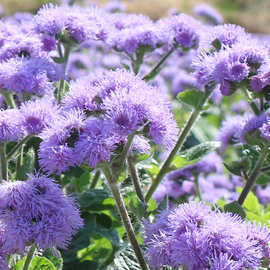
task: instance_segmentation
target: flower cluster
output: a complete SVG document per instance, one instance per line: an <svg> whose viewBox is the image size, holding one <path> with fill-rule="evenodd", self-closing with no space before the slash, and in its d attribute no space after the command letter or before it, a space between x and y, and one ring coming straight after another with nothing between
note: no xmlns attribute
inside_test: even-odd
<svg viewBox="0 0 270 270"><path fill-rule="evenodd" d="M201 203L193 203L183 204L172 210L167 210L161 212L154 223L145 222L145 228L144 239L147 246L147 257L151 267L160 269L164 266L169 266L176 267L183 266L188 270L209 269L213 270L220 269L254 269L261 266L264 260L269 259L269 248L268 243L270 239L270 231L268 227L256 225L255 223L249 223L243 222L239 216L235 216L229 213L223 213L217 210L211 210L211 208Z"/></svg>
<svg viewBox="0 0 270 270"><path fill-rule="evenodd" d="M83 226L83 223L76 205L73 198L64 195L60 187L49 178L42 176L30 176L28 181L7 181L2 183L0 187L1 193L0 199L1 203L0 210L1 232L1 251L5 254L21 253L25 251L25 248L35 242L41 249L51 248L55 246L63 248L66 248L72 236L77 230Z"/></svg>

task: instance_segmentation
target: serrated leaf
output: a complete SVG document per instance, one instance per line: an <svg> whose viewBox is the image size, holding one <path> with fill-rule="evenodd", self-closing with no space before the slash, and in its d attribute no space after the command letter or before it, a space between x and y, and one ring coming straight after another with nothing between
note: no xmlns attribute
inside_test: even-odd
<svg viewBox="0 0 270 270"><path fill-rule="evenodd" d="M181 92L177 95L177 97L180 101L193 107L197 107L199 104L204 95L204 93L198 90L191 89L193 90L188 90Z"/></svg>
<svg viewBox="0 0 270 270"><path fill-rule="evenodd" d="M213 151L214 151L220 147L220 142L218 141L208 141L210 142L205 142L195 146L191 148L180 153L179 156L183 157L185 158L187 162L196 161L200 160L201 158L210 153Z"/></svg>
<svg viewBox="0 0 270 270"><path fill-rule="evenodd" d="M62 270L63 266L63 260L61 256L61 253L55 248L54 248L52 253L51 249L46 249L43 255L45 257L49 259L54 265L57 270Z"/></svg>
<svg viewBox="0 0 270 270"><path fill-rule="evenodd" d="M240 217L245 218L246 216L246 214L242 206L236 201L229 203L224 206L224 211L227 212L228 212L239 215Z"/></svg>
<svg viewBox="0 0 270 270"><path fill-rule="evenodd" d="M52 262L48 259L44 257L36 256L34 256L31 262L31 264L29 268L29 270L57 270ZM17 263L15 267L15 270L22 270L25 262L26 257L25 257Z"/></svg>
<svg viewBox="0 0 270 270"><path fill-rule="evenodd" d="M196 159L189 161L183 156L175 156L172 162L172 165L176 167L178 169L180 169L193 164L199 161L201 159Z"/></svg>
<svg viewBox="0 0 270 270"><path fill-rule="evenodd" d="M225 163L225 162L223 163L226 169L233 174L238 176L242 176L242 171L248 171L249 165L249 163L247 159L242 159L244 160L237 161L233 161L229 164Z"/></svg>

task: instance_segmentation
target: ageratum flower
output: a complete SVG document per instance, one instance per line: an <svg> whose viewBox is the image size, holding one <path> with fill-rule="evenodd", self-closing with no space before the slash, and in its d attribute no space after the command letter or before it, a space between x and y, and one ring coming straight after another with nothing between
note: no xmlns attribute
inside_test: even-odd
<svg viewBox="0 0 270 270"><path fill-rule="evenodd" d="M4 229L3 237L6 241L3 244L3 248L8 254L15 253L22 253L28 245L34 242L42 249L55 247L66 248L72 236L77 230L83 226L83 223L76 205L73 198L64 195L60 187L56 184L51 179L44 176L35 176L31 175L28 181L23 181L3 182L0 186L1 193L0 198L1 202L0 213L0 219Z"/></svg>
<svg viewBox="0 0 270 270"><path fill-rule="evenodd" d="M207 21L214 24L222 24L224 20L222 16L215 8L210 5L203 3L204 4L199 4L195 6L193 12L194 10L195 15L200 16L206 19L206 21Z"/></svg>
<svg viewBox="0 0 270 270"><path fill-rule="evenodd" d="M16 141L20 140L24 135L24 130L22 122L22 116L18 109L8 109L6 110L0 110L0 142L3 143L3 142Z"/></svg>
<svg viewBox="0 0 270 270"><path fill-rule="evenodd" d="M247 120L244 126L240 132L240 139L242 143L246 142L246 140L255 136L257 131L259 134L259 128L261 132L261 136L267 139L267 125L263 125L267 122L267 115L263 113L261 115L252 117Z"/></svg>
<svg viewBox="0 0 270 270"><path fill-rule="evenodd" d="M211 208L201 203L190 202L192 203L181 204L177 208L170 210L166 210L159 215L154 223L145 222L145 235L144 233L145 242L148 248L146 253L150 266L154 268L160 269L164 266L170 266L175 267L184 266L188 270L195 270L202 269L206 270L221 269L238 269L256 269L261 266L263 260L269 258L268 247L270 229L266 227L261 228L253 224L243 222L239 216L235 216L230 213L223 213L217 210L211 210ZM259 232L256 238L256 232Z"/></svg>
<svg viewBox="0 0 270 270"><path fill-rule="evenodd" d="M181 15L176 15L169 18L162 19L157 22L158 27L164 35L164 43L171 46L175 44L185 49L198 48L200 39L200 34L202 27L200 23L193 18L189 16L184 14L179 14Z"/></svg>
<svg viewBox="0 0 270 270"><path fill-rule="evenodd" d="M74 152L74 146L83 130L84 124L84 116L82 112L77 110L71 110L56 118L49 128L45 129L40 136L43 140L40 145L39 152L39 163L42 169L46 172L50 174L54 173L59 174L69 169L70 166L74 166L77 162Z"/></svg>
<svg viewBox="0 0 270 270"><path fill-rule="evenodd" d="M224 153L230 143L234 143L238 141L239 141L241 125L242 127L244 123L244 118L241 116L232 116L230 117L229 117L222 122L220 131L219 132L217 137L220 142L221 142L221 146L220 149L221 153ZM240 130L239 128L240 126Z"/></svg>
<svg viewBox="0 0 270 270"><path fill-rule="evenodd" d="M9 91L13 91L20 95L24 93L33 94L40 96L49 93L51 93L54 89L52 82L57 81L61 76L60 70L57 65L45 58L29 58L31 59L23 58L13 58L5 62L0 63L0 85L4 88Z"/></svg>
<svg viewBox="0 0 270 270"><path fill-rule="evenodd" d="M20 108L20 111L22 115L22 124L29 135L30 134L38 134L44 129L48 127L54 122L54 118L56 118L58 113L57 108L51 101L46 101L48 100L40 99L42 100L30 101L22 104Z"/></svg>
<svg viewBox="0 0 270 270"><path fill-rule="evenodd" d="M66 30L68 38L72 39L78 43L81 43L88 40L105 40L107 35L108 29L108 14L94 6L87 8L83 8L76 6L55 6L51 4L43 6L38 12L34 19L35 25L34 27L37 33L45 34L58 37L57 36L64 33Z"/></svg>

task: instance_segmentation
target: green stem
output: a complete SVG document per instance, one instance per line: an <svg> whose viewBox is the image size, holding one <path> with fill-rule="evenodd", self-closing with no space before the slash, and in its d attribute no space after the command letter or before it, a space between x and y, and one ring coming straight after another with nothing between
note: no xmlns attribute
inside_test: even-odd
<svg viewBox="0 0 270 270"><path fill-rule="evenodd" d="M17 107L13 97L13 94L7 91L2 89L2 91L1 92L5 99L5 101L10 108L15 108Z"/></svg>
<svg viewBox="0 0 270 270"><path fill-rule="evenodd" d="M263 148L261 153L251 174L246 183L244 188L241 193L238 200L238 202L241 206L243 204L248 194L254 185L258 176L259 176L260 172L262 171L260 170L263 165L265 159L268 153L269 149L269 147L268 146Z"/></svg>
<svg viewBox="0 0 270 270"><path fill-rule="evenodd" d="M200 201L202 201L201 188L200 190L199 179L199 175L197 175L199 174L195 175L195 182L196 190L196 194Z"/></svg>
<svg viewBox="0 0 270 270"><path fill-rule="evenodd" d="M104 174L107 180L113 195L116 201L117 206L128 236L130 242L134 250L139 263L142 270L148 270L148 267L145 261L141 250L136 238L136 236L130 219L122 196L120 192L120 190L117 181L111 172L111 171L107 164L105 164L102 168Z"/></svg>
<svg viewBox="0 0 270 270"><path fill-rule="evenodd" d="M94 189L96 186L98 182L100 175L100 170L97 169L94 175L93 180L92 180L90 185L90 189Z"/></svg>
<svg viewBox="0 0 270 270"><path fill-rule="evenodd" d="M58 45L59 55L63 60L64 76L66 75L66 71L69 57L71 51L71 47L69 46L65 46L64 56L62 53L61 47L59 46ZM59 88L58 90L57 97L57 101L59 105L61 102L62 96L64 95L65 81L66 80L60 80ZM62 58L61 56L62 54Z"/></svg>
<svg viewBox="0 0 270 270"><path fill-rule="evenodd" d="M243 89L243 91L248 100L248 104L249 103L251 108L255 115L258 115L256 116L260 115L261 112L260 111L257 106L253 100L252 96L251 98L250 96L246 89Z"/></svg>
<svg viewBox="0 0 270 270"><path fill-rule="evenodd" d="M124 148L120 157L119 166L120 170L122 168L124 163L125 163L125 161L127 158L128 153L130 149L133 139L135 135L135 133L131 134L128 137L127 143L126 144Z"/></svg>
<svg viewBox="0 0 270 270"><path fill-rule="evenodd" d="M193 111L189 119L182 130L177 142L175 146L172 150L164 163L155 179L153 181L146 195L145 199L146 203L150 200L153 194L162 180L163 178L166 174L173 160L173 159L177 153L181 148L182 147L194 124L198 118L202 110L204 105L207 101L211 94L213 89L213 86L207 86L205 90L203 98L202 98L197 106Z"/></svg>
<svg viewBox="0 0 270 270"><path fill-rule="evenodd" d="M128 157L127 159L128 163L128 169L135 188L136 193L138 197L141 201L141 202L145 203L144 197L140 186L139 176L138 178L136 167L133 161L132 157Z"/></svg>
<svg viewBox="0 0 270 270"><path fill-rule="evenodd" d="M23 270L27 270L31 268L30 267L33 256L36 249L36 245L34 244L33 244L30 249L27 255L23 268Z"/></svg>
<svg viewBox="0 0 270 270"><path fill-rule="evenodd" d="M16 144L7 155L6 159L9 160L13 157L13 156L21 147L23 145L31 138L34 136L31 134L29 135L28 135L21 141Z"/></svg>
<svg viewBox="0 0 270 270"><path fill-rule="evenodd" d="M2 179L4 180L8 180L8 163L6 157L6 144L4 143L0 143L0 153L1 165L1 169Z"/></svg>
<svg viewBox="0 0 270 270"><path fill-rule="evenodd" d="M142 78L144 80L147 82L155 78L156 74L157 76L162 65L173 52L174 52L175 48L174 46L170 51L163 56L159 62L155 65L151 71Z"/></svg>
<svg viewBox="0 0 270 270"><path fill-rule="evenodd" d="M16 179L22 179L22 174L21 169L23 165L23 161L24 147L26 145L22 144L21 147L20 154L17 159L16 166Z"/></svg>

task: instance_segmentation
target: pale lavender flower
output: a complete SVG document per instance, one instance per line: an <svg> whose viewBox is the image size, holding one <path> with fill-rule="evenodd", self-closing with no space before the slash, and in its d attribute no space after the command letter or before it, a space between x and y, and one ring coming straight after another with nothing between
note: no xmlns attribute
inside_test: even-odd
<svg viewBox="0 0 270 270"><path fill-rule="evenodd" d="M220 149L221 153L224 153L228 146L238 141L239 141L240 135L240 130L241 128L244 124L244 118L241 116L231 116L224 120L221 125L221 128L218 134L218 139L221 143L221 145Z"/></svg>
<svg viewBox="0 0 270 270"><path fill-rule="evenodd" d="M195 15L200 16L204 18L209 22L215 24L222 24L224 20L221 14L212 6L205 3L203 3L195 6L193 10L195 14Z"/></svg>
<svg viewBox="0 0 270 270"><path fill-rule="evenodd" d="M103 7L103 8L105 11L110 13L123 12L126 10L126 7L124 3L118 0L111 0L107 2Z"/></svg>
<svg viewBox="0 0 270 270"><path fill-rule="evenodd" d="M23 138L24 134L24 130L22 122L22 116L18 109L8 109L6 110L0 110L0 142L2 142L17 141Z"/></svg>
<svg viewBox="0 0 270 270"><path fill-rule="evenodd" d="M48 127L54 122L54 118L58 117L57 106L53 105L51 101L48 101L43 99L43 100L30 101L22 104L20 108L20 111L22 115L22 124L29 135L30 134L38 134L44 129Z"/></svg>

